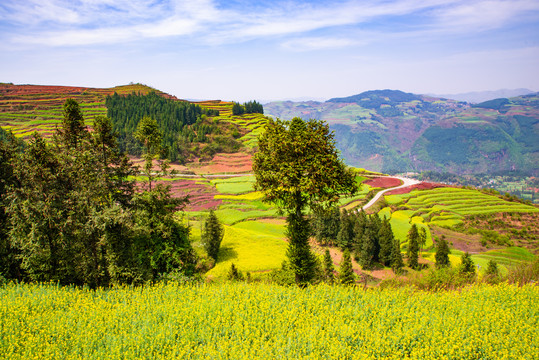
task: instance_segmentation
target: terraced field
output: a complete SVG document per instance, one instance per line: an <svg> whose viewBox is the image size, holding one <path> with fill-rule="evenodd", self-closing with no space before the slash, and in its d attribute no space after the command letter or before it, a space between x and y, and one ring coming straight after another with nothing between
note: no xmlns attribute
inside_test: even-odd
<svg viewBox="0 0 539 360"><path fill-rule="evenodd" d="M133 92L144 94L154 91L167 98L176 98L144 85L136 84L106 88L97 88L54 86L22 85L0 84L0 126L7 130L11 130L16 136L25 137L36 131L45 135L51 135L62 119L63 104L67 98L72 98L78 102L85 118L86 124L92 126L94 117L98 115L106 115L105 99L107 95L111 95L115 92L119 94L129 94Z"/></svg>
<svg viewBox="0 0 539 360"><path fill-rule="evenodd" d="M482 193L476 190L463 189L459 188L439 188L431 190L415 191L407 194L386 196L387 203L399 205L413 211L413 216L420 216L431 224L436 225L450 225L458 223L464 216L473 214L512 213L518 212L523 213L534 213L539 212L539 208L532 206L516 202L510 202L495 196Z"/></svg>

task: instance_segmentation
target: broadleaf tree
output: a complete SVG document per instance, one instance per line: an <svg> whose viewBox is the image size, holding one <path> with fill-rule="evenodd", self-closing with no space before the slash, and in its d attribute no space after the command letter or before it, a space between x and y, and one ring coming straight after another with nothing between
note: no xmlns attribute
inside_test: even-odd
<svg viewBox="0 0 539 360"><path fill-rule="evenodd" d="M354 193L357 189L353 173L347 168L337 152L334 137L327 124L318 120L305 120L296 117L290 121L286 121L269 119L265 129L258 140L258 151L254 157L253 169L256 176L255 189L264 193L264 200L276 204L287 216L287 236L289 240L287 255L298 285L304 285L311 282L315 277L316 259L309 246L309 224L305 216L307 210L327 206L336 203L342 193Z"/></svg>

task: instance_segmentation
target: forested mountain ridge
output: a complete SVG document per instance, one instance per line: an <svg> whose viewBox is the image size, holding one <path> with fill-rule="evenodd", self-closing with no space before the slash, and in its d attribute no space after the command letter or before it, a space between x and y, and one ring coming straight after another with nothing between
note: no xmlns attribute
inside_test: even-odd
<svg viewBox="0 0 539 360"><path fill-rule="evenodd" d="M266 114L285 119L297 116L321 119L328 122L336 134L337 145L348 164L381 171L423 171L427 170L446 171L462 174L493 172L508 170L521 170L532 175L538 175L539 169L539 94L533 94L507 99L496 99L477 104L471 104L450 99L436 98L393 90L375 90L344 98L334 98L324 102L273 102L265 105Z"/></svg>

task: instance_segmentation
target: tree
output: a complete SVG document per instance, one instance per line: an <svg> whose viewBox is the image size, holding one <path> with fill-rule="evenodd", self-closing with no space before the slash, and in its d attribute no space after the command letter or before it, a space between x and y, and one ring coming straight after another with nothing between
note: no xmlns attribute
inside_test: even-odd
<svg viewBox="0 0 539 360"><path fill-rule="evenodd" d="M348 248L347 249L351 250L353 246L355 236L354 231L354 225L356 218L355 214L353 212L349 212L345 209L342 209L339 224L340 224L340 228L337 235L337 245L342 249Z"/></svg>
<svg viewBox="0 0 539 360"><path fill-rule="evenodd" d="M401 270L404 266L404 264L400 247L400 240L395 238L393 243L391 255L391 267L394 273L397 274L401 272Z"/></svg>
<svg viewBox="0 0 539 360"><path fill-rule="evenodd" d="M392 254L394 246L394 235L390 224L388 219L383 219L379 232L380 248L379 259L381 263L385 266L390 266L391 262Z"/></svg>
<svg viewBox="0 0 539 360"><path fill-rule="evenodd" d="M233 104L232 111L233 115L243 115L245 112L245 107L242 105L238 103L234 102Z"/></svg>
<svg viewBox="0 0 539 360"><path fill-rule="evenodd" d="M328 283L333 284L335 280L334 271L335 271L333 261L331 257L329 249L326 248L323 264L324 264L324 275L325 279Z"/></svg>
<svg viewBox="0 0 539 360"><path fill-rule="evenodd" d="M493 259L489 260L486 271L485 270L485 275L491 277L495 278L499 276L499 271L497 263Z"/></svg>
<svg viewBox="0 0 539 360"><path fill-rule="evenodd" d="M409 231L407 235L408 243L408 265L413 269L418 269L419 267L418 259L419 255L419 236L418 229L416 225L417 224L413 224Z"/></svg>
<svg viewBox="0 0 539 360"><path fill-rule="evenodd" d="M450 252L448 244L445 238L446 237L442 235L441 239L439 239L436 243L436 251L435 255L436 267L439 268L446 267L450 266L450 262L449 257Z"/></svg>
<svg viewBox="0 0 539 360"><path fill-rule="evenodd" d="M339 279L340 283L344 285L353 285L355 282L355 275L353 271L352 262L350 252L347 248L344 251L340 268Z"/></svg>
<svg viewBox="0 0 539 360"><path fill-rule="evenodd" d="M87 134L83 116L78 103L72 99L67 99L64 104L63 109L63 114L62 127L59 134L63 137L63 142L69 146L76 148L82 137Z"/></svg>
<svg viewBox="0 0 539 360"><path fill-rule="evenodd" d="M202 234L202 242L205 248L208 255L216 261L217 261L220 245L224 236L224 230L213 210L210 210L210 213L208 217L205 222L204 227Z"/></svg>
<svg viewBox="0 0 539 360"><path fill-rule="evenodd" d="M240 270L236 267L234 263L232 263L229 270L227 274L227 279L233 281L241 281L244 279L243 275Z"/></svg>
<svg viewBox="0 0 539 360"><path fill-rule="evenodd" d="M6 209L9 204L8 197L11 188L18 187L17 180L14 174L14 163L17 159L18 151L20 143L11 132L6 132L0 127L0 279L2 278L22 280L22 274L21 263L19 257L19 253L9 240L10 219Z"/></svg>
<svg viewBox="0 0 539 360"><path fill-rule="evenodd" d="M471 277L475 277L475 266L470 254L468 252L464 252L466 253L462 254L461 259L460 272L464 275Z"/></svg>
<svg viewBox="0 0 539 360"><path fill-rule="evenodd" d="M332 206L328 209L316 209L313 213L313 224L315 237L317 241L320 245L333 245L337 239L341 225L340 222L340 218L341 214L338 206Z"/></svg>
<svg viewBox="0 0 539 360"><path fill-rule="evenodd" d="M312 281L315 275L316 261L309 245L309 224L305 218L305 210L309 208L326 207L337 202L341 193L353 193L358 189L354 177L339 157L335 145L334 137L327 124L317 120L305 121L299 118L294 118L290 122L269 119L264 132L259 138L258 144L259 150L254 156L253 169L256 177L255 188L263 193L265 201L274 203L287 214L287 235L289 242L287 254L291 267L295 274L297 284L303 285Z"/></svg>

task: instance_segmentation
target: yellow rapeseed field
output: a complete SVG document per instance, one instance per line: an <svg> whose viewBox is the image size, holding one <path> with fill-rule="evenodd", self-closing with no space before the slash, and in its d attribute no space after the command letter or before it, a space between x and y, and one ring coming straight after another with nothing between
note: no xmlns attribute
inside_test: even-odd
<svg viewBox="0 0 539 360"><path fill-rule="evenodd" d="M0 359L376 359L539 359L539 287L532 285L520 287L504 284L494 286L478 285L457 291L443 292L423 292L408 288L364 291L360 288L316 286L303 289L262 284L197 284L189 285L163 284L141 287L123 287L96 291L50 285L8 285L0 288Z"/></svg>

